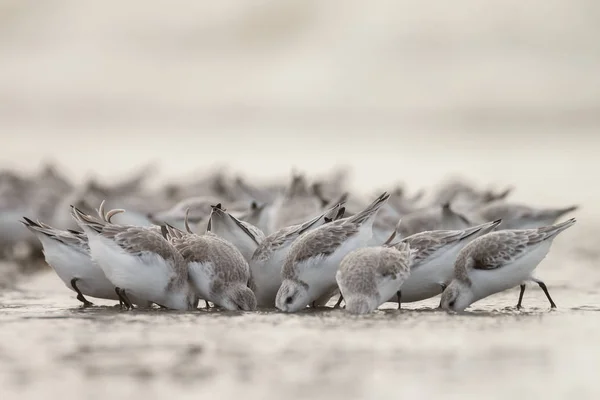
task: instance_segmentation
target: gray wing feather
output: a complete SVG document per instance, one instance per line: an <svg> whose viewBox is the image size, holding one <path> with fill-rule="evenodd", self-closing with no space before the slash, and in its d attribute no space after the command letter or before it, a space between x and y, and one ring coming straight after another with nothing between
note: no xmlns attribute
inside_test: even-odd
<svg viewBox="0 0 600 400"><path fill-rule="evenodd" d="M416 266L434 254L441 249L462 239L464 232L462 231L447 231L442 230L438 231L433 231L418 233L404 239L399 243L408 243L413 250L418 250L414 260L414 265ZM401 244L398 244L393 247L397 247Z"/></svg>

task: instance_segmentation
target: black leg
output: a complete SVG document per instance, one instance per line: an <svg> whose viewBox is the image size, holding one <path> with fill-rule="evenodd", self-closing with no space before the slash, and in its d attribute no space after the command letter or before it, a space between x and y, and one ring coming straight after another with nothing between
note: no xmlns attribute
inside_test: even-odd
<svg viewBox="0 0 600 400"><path fill-rule="evenodd" d="M128 297L126 293L125 289L121 289L122 296L127 307L130 310L134 308L133 305L133 304Z"/></svg>
<svg viewBox="0 0 600 400"><path fill-rule="evenodd" d="M398 309L399 311L401 308L401 291L398 291L397 293Z"/></svg>
<svg viewBox="0 0 600 400"><path fill-rule="evenodd" d="M313 301L312 304L312 308L317 308L317 306L316 301Z"/></svg>
<svg viewBox="0 0 600 400"><path fill-rule="evenodd" d="M446 284L442 283L440 283L441 291L442 295L445 290L447 286ZM442 307L442 301L440 298L440 304L439 302L438 308L441 309Z"/></svg>
<svg viewBox="0 0 600 400"><path fill-rule="evenodd" d="M94 304L87 300L78 288L76 284L76 283L78 279L77 278L73 278L70 282L72 287L77 293L77 300L81 301L82 302L84 307L92 306Z"/></svg>
<svg viewBox="0 0 600 400"><path fill-rule="evenodd" d="M133 306L126 294L124 289L118 288L120 287L115 287L115 291L119 298L119 300L121 307L124 305L127 310L131 309L134 307Z"/></svg>
<svg viewBox="0 0 600 400"><path fill-rule="evenodd" d="M522 301L526 286L525 284L521 284L520 287L520 292L518 302L516 307L517 309L521 309L522 307Z"/></svg>
<svg viewBox="0 0 600 400"><path fill-rule="evenodd" d="M119 299L119 304L121 308L122 309L123 309L123 305L126 304L121 293L121 289L119 287L115 287L115 291Z"/></svg>
<svg viewBox="0 0 600 400"><path fill-rule="evenodd" d="M339 308L340 308L341 304L343 300L343 297L340 293L340 296L337 302L334 307L334 309Z"/></svg>
<svg viewBox="0 0 600 400"><path fill-rule="evenodd" d="M544 292L546 296L550 303L552 309L557 307L553 300L552 299L544 282L539 280L534 280L534 282L536 282Z"/></svg>

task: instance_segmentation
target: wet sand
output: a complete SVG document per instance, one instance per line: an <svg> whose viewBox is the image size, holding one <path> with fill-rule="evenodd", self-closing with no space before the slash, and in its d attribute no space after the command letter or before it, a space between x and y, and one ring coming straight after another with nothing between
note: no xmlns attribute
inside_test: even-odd
<svg viewBox="0 0 600 400"><path fill-rule="evenodd" d="M468 315L458 316L431 310L439 299L357 318L335 309L297 314L139 311L121 312L109 302L94 301L105 306L81 310L74 296L51 272L20 279L16 291L0 263L0 396L1 400L50 398L114 400L122 398L301 399L600 399L598 380L600 315L599 189L593 173L598 168L600 90L597 1L494 1L482 6L471 0L433 7L412 2L392 2L366 9L364 2L261 2L261 7L239 2L199 3L93 2L54 1L43 7L18 0L10 0L0 7L0 129L3 133L1 165L31 172L47 159L55 160L71 176L78 179L94 174L107 180L152 159L161 162L165 180L221 162L252 177L288 176L293 164L312 176L340 163L354 167L353 189L364 193L402 180L411 192L433 185L445 176L460 173L480 184L515 185L514 200L540 206L582 205L576 226L560 236L539 270L559 308L551 312L540 288L532 287L526 292L523 312L514 311L518 289L480 301Z"/></svg>
<svg viewBox="0 0 600 400"><path fill-rule="evenodd" d="M338 310L326 309L289 315L271 311L252 313L228 312L119 311L112 302L95 301L99 306L83 309L51 270L21 281L17 290L3 291L0 297L0 385L3 399L54 398L70 399L161 398L192 398L303 399L414 398L475 399L566 398L589 399L598 398L597 367L600 363L598 332L600 328L600 284L596 267L598 256L592 249L580 249L572 242L585 231L576 227L559 239L539 270L559 308L551 312L541 289L530 286L525 295L523 311L516 311L517 289L482 300L466 315L450 315L434 309L440 298L408 305L399 312L390 304L372 315L355 317Z"/></svg>

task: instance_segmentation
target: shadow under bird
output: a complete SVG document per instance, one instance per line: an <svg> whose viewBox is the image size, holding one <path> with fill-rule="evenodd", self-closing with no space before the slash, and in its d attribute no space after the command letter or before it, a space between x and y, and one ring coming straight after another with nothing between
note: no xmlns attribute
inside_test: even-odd
<svg viewBox="0 0 600 400"><path fill-rule="evenodd" d="M366 247L353 251L344 257L336 274L336 280L346 305L346 311L355 314L364 314L372 312L395 295L399 295L403 285L411 273L411 265L414 259L416 252L410 249L409 243L402 243L394 247Z"/></svg>
<svg viewBox="0 0 600 400"><path fill-rule="evenodd" d="M455 266L454 278L442 294L441 305L444 309L458 312L462 311L475 302L491 295L517 286L521 288L517 308L521 308L523 295L526 287L525 283L530 281L537 283L544 292L552 308L556 306L550 295L544 282L534 277L533 273L538 265L547 255L554 239L557 235L575 224L576 219L571 219L565 222L536 229L522 230L505 230L493 232L476 239L468 245L459 253Z"/></svg>
<svg viewBox="0 0 600 400"><path fill-rule="evenodd" d="M365 209L351 217L338 220L324 225L301 236L293 243L282 270L282 283L276 297L276 308L286 312L296 312L311 304L315 305L325 303L338 291L335 276L340 263L345 256L354 250L367 246L372 236L372 226L377 212L388 200L390 194L384 193Z"/></svg>
<svg viewBox="0 0 600 400"><path fill-rule="evenodd" d="M114 210L104 213L104 204L101 205L98 211L99 218L90 216L73 207L72 212L74 217L88 237L92 258L101 267L109 281L113 284L120 299L128 308L132 308L132 302L129 295L158 304L163 307L178 310L191 310L196 308L197 302L194 290L188 279L187 265L181 254L153 227L140 227L111 224L111 217L125 210Z"/></svg>

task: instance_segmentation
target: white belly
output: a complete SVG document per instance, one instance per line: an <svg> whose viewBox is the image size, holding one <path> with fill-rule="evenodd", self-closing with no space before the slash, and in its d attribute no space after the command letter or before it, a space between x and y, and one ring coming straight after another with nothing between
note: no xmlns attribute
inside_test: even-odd
<svg viewBox="0 0 600 400"><path fill-rule="evenodd" d="M441 283L448 284L453 277L454 269L454 265L458 252L465 246L462 244L454 247L440 254L426 263L418 266L412 269L409 278L402 284L401 291L401 302L407 303L420 301L434 297L442 293ZM394 296L388 301L395 301L397 300Z"/></svg>
<svg viewBox="0 0 600 400"><path fill-rule="evenodd" d="M513 288L531 279L533 273L538 264L544 259L548 252L552 241L546 241L537 246L537 247L513 263L494 270L474 270L470 271L469 276L472 282L472 286L474 295L474 301L478 300L499 292Z"/></svg>
<svg viewBox="0 0 600 400"><path fill-rule="evenodd" d="M147 253L140 256L134 256L126 252L110 240L94 235L90 235L90 246L92 257L102 269L109 281L115 286L123 289L140 299L154 302L160 304L164 304L164 298L169 281L174 273L164 259L153 253Z"/></svg>
<svg viewBox="0 0 600 400"><path fill-rule="evenodd" d="M213 264L209 262L205 263L194 263L188 263L188 271L190 280L198 297L202 299L210 301L214 303L216 301L212 298L211 291L211 285L214 274L214 269Z"/></svg>
<svg viewBox="0 0 600 400"><path fill-rule="evenodd" d="M98 298L118 300L118 297L114 289L114 285L108 280L103 271L98 265L93 262L90 256L59 242L46 238L40 238L44 247L44 253L46 261L54 270L59 277L70 290L74 290L71 284L71 279L77 279L77 288L85 295Z"/></svg>
<svg viewBox="0 0 600 400"><path fill-rule="evenodd" d="M359 248L366 246L371 237L371 227L367 229L363 226L358 234L346 242L333 253L326 257L314 257L306 262L299 263L298 268L300 272L298 275L299 279L307 283L309 287L310 302L315 301L334 289L337 285L335 277L339 266L343 258L351 252Z"/></svg>
<svg viewBox="0 0 600 400"><path fill-rule="evenodd" d="M282 282L281 271L286 258L289 252L290 246L272 253L270 258L264 262L260 263L256 262L252 262L250 266L256 287L255 295L259 307L275 307L275 299Z"/></svg>
<svg viewBox="0 0 600 400"><path fill-rule="evenodd" d="M402 301L404 296L404 292L403 288L405 283L402 279L398 278L392 280L388 280L384 283L379 285L378 290L379 293L378 298L378 306L388 301L392 300L397 301L397 292L402 289Z"/></svg>

